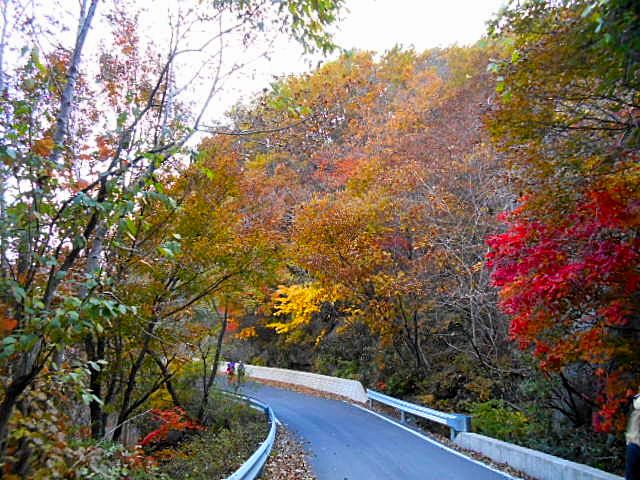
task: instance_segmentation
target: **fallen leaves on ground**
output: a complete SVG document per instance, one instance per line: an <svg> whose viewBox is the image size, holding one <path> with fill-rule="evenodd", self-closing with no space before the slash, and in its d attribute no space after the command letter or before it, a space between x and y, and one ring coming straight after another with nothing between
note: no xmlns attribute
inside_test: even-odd
<svg viewBox="0 0 640 480"><path fill-rule="evenodd" d="M307 458L307 454L303 442L295 436L283 426L279 426L275 444L272 454L268 460L263 473L260 479L267 480L316 480L316 476L313 474Z"/></svg>

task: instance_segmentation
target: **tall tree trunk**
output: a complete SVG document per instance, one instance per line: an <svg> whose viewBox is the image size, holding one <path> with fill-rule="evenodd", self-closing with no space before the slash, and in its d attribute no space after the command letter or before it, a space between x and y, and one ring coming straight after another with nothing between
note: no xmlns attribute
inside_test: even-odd
<svg viewBox="0 0 640 480"><path fill-rule="evenodd" d="M93 278L98 271L100 266L100 259L102 254L104 241L107 231L107 224L102 220L96 229L95 237L87 257L87 261L85 269L85 283L82 284L79 292L79 296L83 301L87 299L91 293L86 282ZM94 336L93 333L89 333L85 339L85 344L87 359L96 363L105 360L105 340L103 336L98 334ZM90 411L91 426L92 438L99 439L104 436L105 427L102 421L103 416L102 414L103 406L99 400L92 400L89 405ZM97 398L102 400L102 364L99 368L92 367L90 374L90 388L92 392ZM57 364L61 363L64 350L60 349L60 358L56 359Z"/></svg>
<svg viewBox="0 0 640 480"><path fill-rule="evenodd" d="M4 56L6 44L9 17L8 13L10 1L8 0L1 0L1 6L2 10L1 14L3 23L2 28L0 35L0 96L4 95L5 85L4 62Z"/></svg>
<svg viewBox="0 0 640 480"><path fill-rule="evenodd" d="M137 375L141 367L147 352L146 351L146 344L143 349L139 354L136 360L132 366L127 380L127 384L124 392L120 409L118 414L116 426L113 433L113 441L119 441L122 431L122 427L124 423L128 418L129 414L129 407L137 379Z"/></svg>
<svg viewBox="0 0 640 480"><path fill-rule="evenodd" d="M11 381L5 392L5 396L0 406L0 464L4 464L6 457L6 445L8 430L8 424L14 409L22 394L33 381L42 368L52 352L47 353L44 359L38 360L43 352L43 345L40 341L37 346L30 352L24 352L16 365L15 372ZM92 0L89 9L84 14L84 9L80 16L80 28L76 41L70 65L67 72L67 80L61 101L56 123L56 130L54 134L54 141L56 145L50 159L57 161L61 151L61 145L65 138L77 80L79 73L79 65L86 38L99 0ZM25 260L31 265L33 257L31 250L32 246L31 227L25 237L20 241L18 262L19 268L26 267ZM53 290L48 294L53 298ZM5 8L2 15L6 15Z"/></svg>
<svg viewBox="0 0 640 480"><path fill-rule="evenodd" d="M140 351L130 370L122 400L121 406L119 412L116 427L113 434L113 440L118 441L122 433L122 426L127 419L131 412L130 406L134 390L136 386L138 374L149 351L149 345L151 341L151 336L154 331L156 326L160 320L158 317L150 321L144 334L144 341Z"/></svg>
<svg viewBox="0 0 640 480"><path fill-rule="evenodd" d="M173 385L171 378L174 375L170 373L168 366L163 363L160 357L152 352L150 352L154 361L162 373L163 376L168 379L165 383L165 386L170 396L175 407L182 407L182 404L179 398L178 394Z"/></svg>
<svg viewBox="0 0 640 480"><path fill-rule="evenodd" d="M7 236L7 232L4 224L6 217L6 184L7 180L5 171L0 168L0 279L8 275L9 266L7 258L7 249L8 245ZM5 84L4 59L8 25L8 18L9 0L1 0L3 26L0 35L0 96L4 96Z"/></svg>
<svg viewBox="0 0 640 480"><path fill-rule="evenodd" d="M53 136L54 146L50 159L53 163L57 163L61 155L65 138L67 133L69 120L75 94L75 89L79 74L79 66L86 38L92 22L99 0L92 0L88 10L86 8L86 0L83 0L78 32L75 46L69 67L67 71L65 87L63 91L60 107L56 120L56 128Z"/></svg>

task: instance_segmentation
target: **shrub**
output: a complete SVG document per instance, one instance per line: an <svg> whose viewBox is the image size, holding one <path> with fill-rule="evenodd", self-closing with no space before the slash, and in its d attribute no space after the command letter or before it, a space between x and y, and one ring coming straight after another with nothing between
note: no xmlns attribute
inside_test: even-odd
<svg viewBox="0 0 640 480"><path fill-rule="evenodd" d="M160 463L160 470L170 478L187 478L191 480L209 480L213 478L224 478L234 471L257 449L259 445L267 437L268 425L264 415L244 405L232 402L228 401L219 403L212 415L216 420L216 425L199 434L175 448L175 456ZM224 424L225 428L217 428Z"/></svg>
<svg viewBox="0 0 640 480"><path fill-rule="evenodd" d="M473 423L474 430L485 435L507 441L516 441L527 436L529 432L529 419L524 413L509 406L502 400L494 400L496 399L472 404L470 410L473 417Z"/></svg>
<svg viewBox="0 0 640 480"><path fill-rule="evenodd" d="M401 371L392 374L386 381L386 392L387 394L401 398L415 391L415 378L411 372L405 371Z"/></svg>

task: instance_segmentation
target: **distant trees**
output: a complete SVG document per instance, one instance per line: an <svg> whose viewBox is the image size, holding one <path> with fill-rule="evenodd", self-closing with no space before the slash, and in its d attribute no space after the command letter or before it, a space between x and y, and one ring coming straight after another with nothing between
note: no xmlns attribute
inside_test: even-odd
<svg viewBox="0 0 640 480"><path fill-rule="evenodd" d="M339 342L342 335L363 325L379 353L360 362L360 369L372 373L366 380L377 382L397 374L407 376L413 384L434 379L434 366L458 357L466 370L465 377L453 386L454 395L475 397L477 372L470 366L480 363L499 377L512 375L506 320L497 309L495 295L483 266L486 235L496 230L495 214L511 202L504 166L490 146L481 121L493 92L493 83L485 69L490 55L499 51L498 45L424 52L393 50L376 62L369 53L352 52L306 76L282 80L251 107L236 110L237 129L268 129L269 122L291 126L285 130L258 134L238 141L238 151L248 159L245 165L248 177L263 192L270 185L267 197L280 224L289 274L275 293L271 317L262 323L284 335L283 349L302 344L317 348L319 358L324 344ZM478 382L491 390L504 388L500 380Z"/></svg>
<svg viewBox="0 0 640 480"><path fill-rule="evenodd" d="M638 178L638 52L637 5L627 1L529 2L516 3L502 12L493 23L491 40L473 47L423 53L394 50L377 60L365 53L353 52L307 76L282 80L250 106L235 110L236 128L254 128L263 132L237 142L249 176L269 198L272 218L280 227L288 260L288 276L275 294L270 317L262 322L287 337L281 348L305 344L316 349L315 364L320 366L323 347L339 355L340 336L369 335L364 358L345 354L348 374L368 372L367 381L390 379L406 391L437 389L439 398L487 399L494 395L515 398L520 377L530 373L527 355L519 356L514 345L534 354L546 378L559 379L548 403L577 425L593 424L598 431L613 432L622 429L626 399L638 386L638 255L637 232ZM436 364L461 380L437 379ZM274 124L290 125L282 131L269 129ZM476 375L479 365L491 373ZM499 288L499 300L490 283Z"/></svg>

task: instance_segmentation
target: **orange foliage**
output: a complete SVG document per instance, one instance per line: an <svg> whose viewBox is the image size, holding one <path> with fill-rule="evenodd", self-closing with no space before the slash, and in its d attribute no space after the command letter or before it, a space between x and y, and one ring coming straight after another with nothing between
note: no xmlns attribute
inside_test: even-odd
<svg viewBox="0 0 640 480"><path fill-rule="evenodd" d="M206 430L204 426L191 419L183 408L179 407L169 410L161 410L155 409L150 412L161 424L159 428L149 433L140 443L141 446L146 446L160 442L166 439L170 431L183 431L187 430L198 431Z"/></svg>
<svg viewBox="0 0 640 480"><path fill-rule="evenodd" d="M47 136L34 142L32 149L34 153L42 157L48 157L52 152L54 147L54 143L52 137Z"/></svg>

